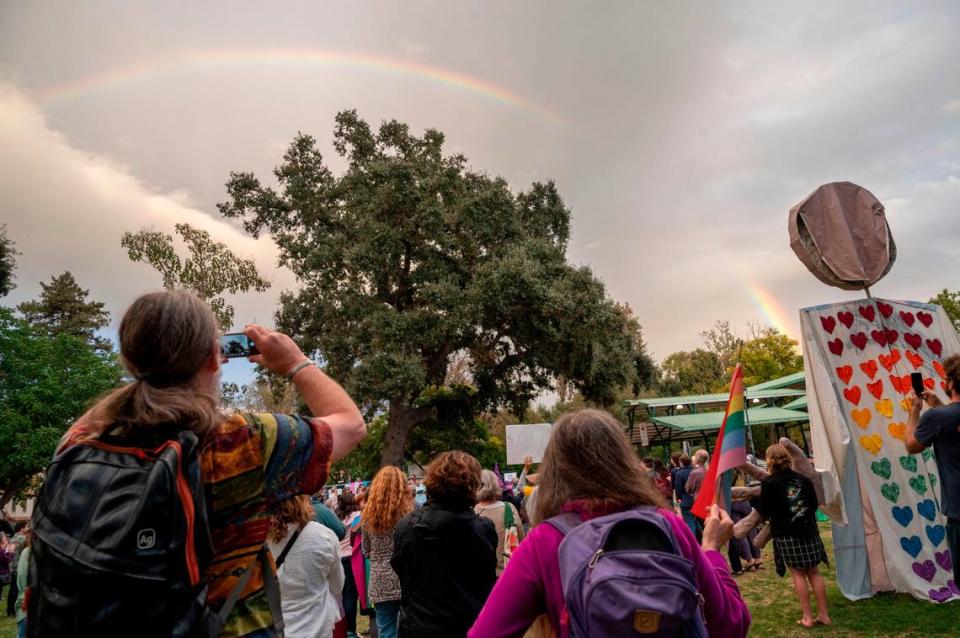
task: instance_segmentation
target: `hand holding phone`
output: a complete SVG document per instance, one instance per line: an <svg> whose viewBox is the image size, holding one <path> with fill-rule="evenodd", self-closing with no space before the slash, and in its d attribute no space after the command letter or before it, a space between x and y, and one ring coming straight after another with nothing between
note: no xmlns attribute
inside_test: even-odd
<svg viewBox="0 0 960 638"><path fill-rule="evenodd" d="M252 356L259 353L252 339L245 334L241 333L230 333L220 336L220 342L221 354L227 358L244 358Z"/></svg>
<svg viewBox="0 0 960 638"><path fill-rule="evenodd" d="M918 398L923 399L926 391L925 387L924 387L922 374L919 372L912 372L911 375L911 382L912 388L914 392Z"/></svg>

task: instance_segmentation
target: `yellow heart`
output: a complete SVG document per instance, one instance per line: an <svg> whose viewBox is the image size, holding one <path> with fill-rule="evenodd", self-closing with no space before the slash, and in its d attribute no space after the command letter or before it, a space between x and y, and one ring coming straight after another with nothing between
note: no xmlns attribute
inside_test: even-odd
<svg viewBox="0 0 960 638"><path fill-rule="evenodd" d="M883 415L888 418L892 418L894 409L894 403L889 399L884 399L875 403L875 408L877 412Z"/></svg>
<svg viewBox="0 0 960 638"><path fill-rule="evenodd" d="M851 415L853 419L861 429L866 429L870 422L872 417L871 412L865 408L863 409L856 409L852 410Z"/></svg>
<svg viewBox="0 0 960 638"><path fill-rule="evenodd" d="M897 422L888 424L888 431L892 437L901 440L905 440L906 426L904 423L895 423Z"/></svg>
<svg viewBox="0 0 960 638"><path fill-rule="evenodd" d="M910 410L911 403L909 399L902 399L899 403L901 407L902 407L904 411L909 412Z"/></svg>
<svg viewBox="0 0 960 638"><path fill-rule="evenodd" d="M866 436L860 436L860 444L869 452L874 455L878 454L882 446L882 438L878 433Z"/></svg>

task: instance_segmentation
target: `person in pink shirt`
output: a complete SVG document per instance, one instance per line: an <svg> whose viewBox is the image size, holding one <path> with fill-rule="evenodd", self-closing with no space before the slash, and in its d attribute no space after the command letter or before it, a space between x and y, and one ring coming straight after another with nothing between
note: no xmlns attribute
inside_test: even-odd
<svg viewBox="0 0 960 638"><path fill-rule="evenodd" d="M582 410L563 416L554 424L541 467L537 500L531 521L536 525L516 550L468 634L468 638L521 638L535 622L539 635L569 638L569 620L566 615L558 555L562 534L553 525L538 524L563 512L576 512L583 521L643 505L654 505L661 508L660 513L669 522L682 555L693 563L703 606L704 619L711 638L742 638L748 634L751 618L746 605L719 549L733 534L733 525L728 515L715 505L705 523L703 546L699 546L685 522L670 510L654 484L645 474L618 421L604 411Z"/></svg>

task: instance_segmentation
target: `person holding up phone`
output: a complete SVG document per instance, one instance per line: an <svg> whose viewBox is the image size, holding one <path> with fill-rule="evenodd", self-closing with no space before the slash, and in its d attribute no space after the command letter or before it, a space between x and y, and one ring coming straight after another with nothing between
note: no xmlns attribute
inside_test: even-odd
<svg viewBox="0 0 960 638"><path fill-rule="evenodd" d="M904 440L907 451L914 454L921 452L932 445L940 475L941 503L942 512L948 519L947 538L951 554L954 558L953 567L956 582L960 582L960 355L953 355L943 361L945 386L950 402L944 405L935 393L924 391L919 395L914 391L909 396L911 407ZM931 407L921 415L923 402L921 398Z"/></svg>

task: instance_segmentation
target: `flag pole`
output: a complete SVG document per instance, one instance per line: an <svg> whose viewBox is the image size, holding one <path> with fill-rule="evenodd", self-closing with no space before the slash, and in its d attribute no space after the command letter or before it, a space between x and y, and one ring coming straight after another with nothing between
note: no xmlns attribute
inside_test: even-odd
<svg viewBox="0 0 960 638"><path fill-rule="evenodd" d="M752 434L752 428L749 419L749 404L750 406L745 388L744 393L744 417L747 441L752 455L756 458L756 452ZM740 365L743 345L743 340L738 340L738 350L736 362L736 365Z"/></svg>

